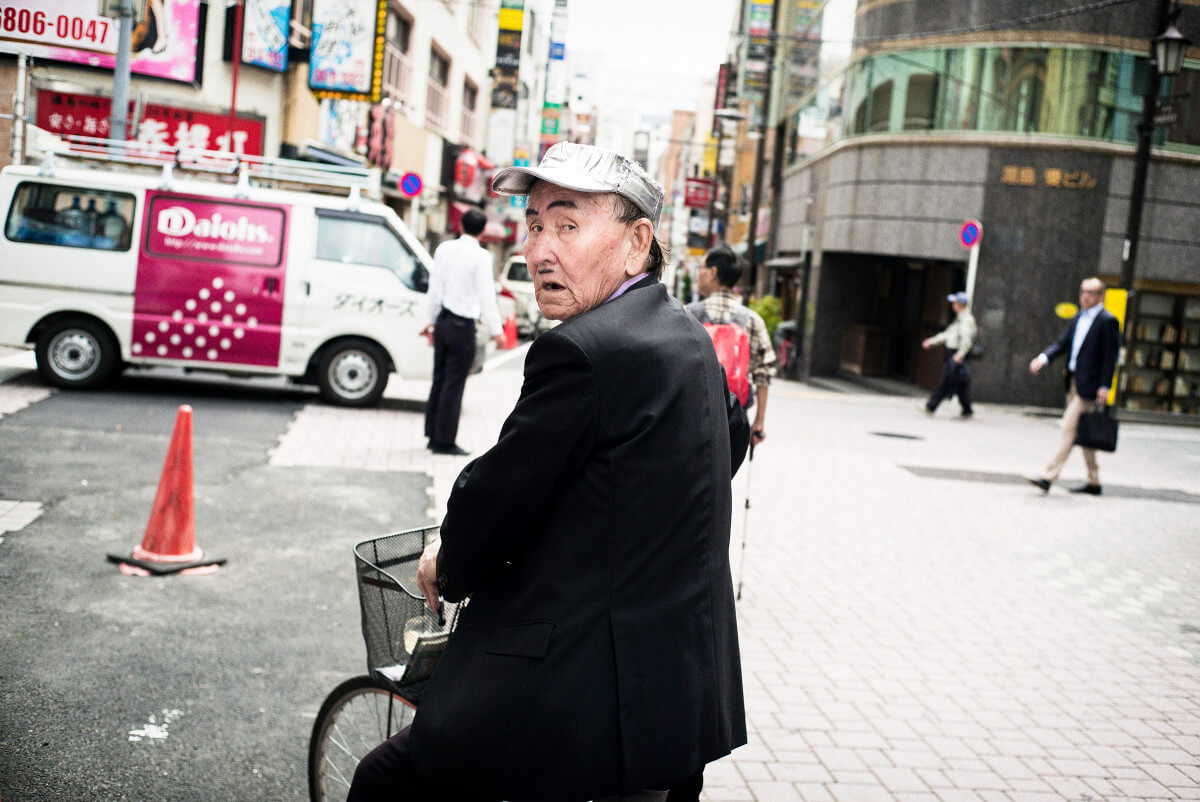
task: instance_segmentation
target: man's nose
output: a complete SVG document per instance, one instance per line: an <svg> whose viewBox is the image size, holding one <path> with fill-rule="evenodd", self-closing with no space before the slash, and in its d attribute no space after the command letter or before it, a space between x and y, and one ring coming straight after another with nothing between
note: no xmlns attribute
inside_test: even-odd
<svg viewBox="0 0 1200 802"><path fill-rule="evenodd" d="M531 268L538 269L539 273L541 267L551 260L552 255L550 250L540 238L536 240L527 239L523 250L528 264Z"/></svg>

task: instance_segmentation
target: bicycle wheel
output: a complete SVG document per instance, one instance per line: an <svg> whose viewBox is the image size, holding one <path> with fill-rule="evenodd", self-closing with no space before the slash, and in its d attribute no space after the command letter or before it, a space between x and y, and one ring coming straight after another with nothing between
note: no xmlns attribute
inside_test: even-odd
<svg viewBox="0 0 1200 802"><path fill-rule="evenodd" d="M412 722L415 710L412 704L388 690L369 676L364 675L345 680L327 696L314 723L309 748L308 771L311 802L345 802L358 763L368 752Z"/></svg>

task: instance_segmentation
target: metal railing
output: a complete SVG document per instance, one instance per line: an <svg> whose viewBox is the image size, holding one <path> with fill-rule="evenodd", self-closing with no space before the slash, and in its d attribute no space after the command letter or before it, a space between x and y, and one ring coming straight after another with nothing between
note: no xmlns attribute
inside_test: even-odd
<svg viewBox="0 0 1200 802"><path fill-rule="evenodd" d="M431 78L428 82L426 101L426 124L428 128L443 135L447 133L449 99L447 90Z"/></svg>
<svg viewBox="0 0 1200 802"><path fill-rule="evenodd" d="M286 159L238 154L225 151L204 150L74 135L56 135L30 125L31 145L46 157L45 169L53 170L53 157L86 164L123 165L131 167L162 168L165 176L171 176L177 171L207 175L211 178L234 177L247 182L252 179L259 183L298 185L310 191L351 190L370 190L375 177L368 168L329 165Z"/></svg>
<svg viewBox="0 0 1200 802"><path fill-rule="evenodd" d="M460 123L460 135L459 139L460 143L468 145L475 146L476 142L477 124L476 113L472 110L464 106L461 112Z"/></svg>
<svg viewBox="0 0 1200 802"><path fill-rule="evenodd" d="M383 62L382 88L384 95L399 99L407 99L410 93L412 66L409 57L397 46L389 42L385 46Z"/></svg>

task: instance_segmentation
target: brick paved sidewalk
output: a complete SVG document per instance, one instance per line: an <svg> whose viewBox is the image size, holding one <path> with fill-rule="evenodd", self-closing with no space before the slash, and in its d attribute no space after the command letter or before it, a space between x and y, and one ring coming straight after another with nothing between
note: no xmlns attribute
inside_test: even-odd
<svg viewBox="0 0 1200 802"><path fill-rule="evenodd" d="M1154 487L1199 493L1200 432L1125 425L1121 454L1101 457L1104 481L1130 490L1130 497L1078 497L1057 489L1043 497L1019 479L1040 469L1056 441L1055 423L983 405L972 422L923 418L910 399L838 395L780 381L771 393L767 441L735 481L734 566L738 572L746 473L752 473L753 493L740 621L751 743L708 769L706 800L930 800L934 802L1023 802L1027 800L1200 799L1200 552L1196 505L1138 497ZM420 413L395 410L347 412L313 404L300 413L272 462L428 470L435 476L431 515L438 517L463 458L431 457L424 449ZM520 358L468 381L460 441L477 451L493 442L520 389ZM395 385L388 394L420 399L423 388ZM1081 478L1082 462L1075 456L1066 473ZM1164 443L1176 457L1163 459Z"/></svg>

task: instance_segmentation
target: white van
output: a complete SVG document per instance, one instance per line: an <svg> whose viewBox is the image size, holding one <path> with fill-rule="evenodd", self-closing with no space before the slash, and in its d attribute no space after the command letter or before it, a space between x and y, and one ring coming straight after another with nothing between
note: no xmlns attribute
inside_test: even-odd
<svg viewBox="0 0 1200 802"><path fill-rule="evenodd" d="M10 166L0 171L0 208L4 212L0 254L0 345L34 346L39 373L47 383L64 388L94 388L128 365L174 366L239 375L279 375L318 385L324 400L347 407L377 404L392 371L406 378L428 378L433 359L422 329L427 325L426 291L432 258L391 208L359 197L357 188L339 196L250 186L246 173L238 184L176 179L168 168L161 175L81 167L57 169L48 161L41 166Z"/></svg>

